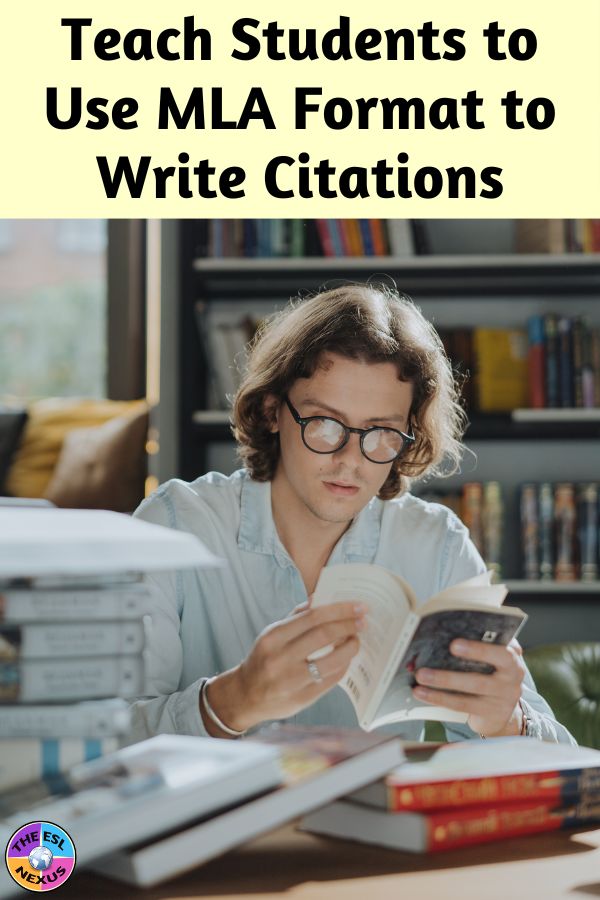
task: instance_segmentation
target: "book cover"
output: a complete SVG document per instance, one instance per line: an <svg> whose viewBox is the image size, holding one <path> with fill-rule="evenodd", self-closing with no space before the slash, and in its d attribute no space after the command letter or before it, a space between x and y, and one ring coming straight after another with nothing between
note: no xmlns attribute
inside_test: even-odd
<svg viewBox="0 0 600 900"><path fill-rule="evenodd" d="M120 572L140 572L202 567L220 564L216 558L193 534L164 527L123 514L101 510L67 509L28 507L1 507L0 512L0 580L41 576L77 576L110 574L113 579Z"/></svg>
<svg viewBox="0 0 600 900"><path fill-rule="evenodd" d="M143 840L171 828L175 828L273 789L282 779L277 748L250 741L237 742L180 735L161 735L119 750L104 757L72 767L65 776L59 793L50 797L41 784L33 790L25 789L20 799L27 802L27 806L19 805L19 794L13 791L11 810L5 795L0 798L1 811L0 836L5 842L25 816L59 822L71 835L77 848L78 864L84 865L104 854Z"/></svg>
<svg viewBox="0 0 600 900"><path fill-rule="evenodd" d="M147 887L197 866L252 838L300 816L379 777L399 763L404 757L401 741L388 735L368 735L348 729L304 728L282 725L255 735L261 743L280 750L284 782L282 786L259 797L237 805L217 815L205 816L186 828L163 833L147 843L139 841L128 849L120 849L94 863L95 870L129 883ZM255 740L249 739L243 744L252 744Z"/></svg>

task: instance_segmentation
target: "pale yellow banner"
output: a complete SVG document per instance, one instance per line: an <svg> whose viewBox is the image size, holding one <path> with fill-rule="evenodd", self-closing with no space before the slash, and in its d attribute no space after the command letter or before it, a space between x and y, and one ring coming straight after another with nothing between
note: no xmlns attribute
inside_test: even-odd
<svg viewBox="0 0 600 900"><path fill-rule="evenodd" d="M5 5L0 40L2 139L0 146L0 217L489 217L600 217L600 2L580 0L553 6L545 0L503 0L497 3L466 0L395 4L346 0L345 4L257 2L151 4L137 0L34 2ZM316 58L294 59L307 51Z"/></svg>

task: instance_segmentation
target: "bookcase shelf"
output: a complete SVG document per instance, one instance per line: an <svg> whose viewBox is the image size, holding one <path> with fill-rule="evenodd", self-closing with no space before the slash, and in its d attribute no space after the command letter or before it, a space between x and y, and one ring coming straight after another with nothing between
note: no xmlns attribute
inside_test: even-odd
<svg viewBox="0 0 600 900"><path fill-rule="evenodd" d="M373 279L389 277L400 279L402 290L422 296L454 297L479 295L521 298L525 295L592 294L600 293L600 254L526 254L458 255L422 255L402 257L313 257L291 258L192 258L191 266L213 299L248 297L265 297L284 294L296 294L299 290L314 289L325 274L328 279L355 277L360 273Z"/></svg>
<svg viewBox="0 0 600 900"><path fill-rule="evenodd" d="M548 581L534 581L519 579L507 579L505 583L510 593L514 595L528 596L533 599L536 597L545 598L552 596L559 598L572 595L597 601L600 596L600 581L585 582L581 581L566 582Z"/></svg>
<svg viewBox="0 0 600 900"><path fill-rule="evenodd" d="M554 440L563 441L600 439L600 417L587 420L564 421L560 419L538 421L516 421L508 414L473 415L466 433L466 442L475 441L500 440L504 441L525 440ZM232 437L229 422L229 412L224 410L197 410L191 414L192 426L195 433L206 440L227 440Z"/></svg>

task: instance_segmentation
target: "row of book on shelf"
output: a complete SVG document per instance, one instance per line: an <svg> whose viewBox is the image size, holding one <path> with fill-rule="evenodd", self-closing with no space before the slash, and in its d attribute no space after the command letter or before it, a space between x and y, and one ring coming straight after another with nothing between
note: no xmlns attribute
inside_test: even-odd
<svg viewBox="0 0 600 900"><path fill-rule="evenodd" d="M519 531L521 538L522 562L522 577L532 581L589 582L597 580L600 569L600 484L593 482L580 483L566 482L557 483L543 482L522 484L519 489ZM453 510L469 529L471 538L490 569L500 578L502 567L504 536L507 525L503 492L499 482L470 482L453 491L428 491L421 494L423 498L444 504Z"/></svg>
<svg viewBox="0 0 600 900"><path fill-rule="evenodd" d="M383 256L402 257L431 253L431 246L426 225L421 220L391 219L210 219L197 222L196 255L201 258L252 258L361 257ZM515 232L515 253L600 253L600 220L517 220Z"/></svg>
<svg viewBox="0 0 600 900"><path fill-rule="evenodd" d="M600 751L521 738L437 745L405 744L390 735L317 727L267 726L240 742L179 735L162 735L132 744L127 699L146 693L143 672L144 626L151 627L152 593L141 577L146 572L212 566L216 559L191 535L110 513L45 509L0 511L0 611L2 708L0 718L0 843L8 848L0 879L0 898L40 876L39 849L54 849L36 822L56 822L73 838L78 864L133 885L150 886L199 865L257 835L302 816L305 830L417 852L434 852L509 837L600 821ZM375 598L380 597L384 576L392 578L399 605L411 594L401 578L369 566L357 582L353 565L324 569L331 582L320 586L328 603L341 576L357 590L370 584ZM441 614L463 613L466 589L503 599L504 587L484 584L485 575L457 588L464 604L454 611L441 594ZM65 875L64 858L61 876L55 860L43 873L48 884ZM421 649L441 640L439 627ZM438 609L430 598L432 618ZM483 608L490 615L489 597Z"/></svg>
<svg viewBox="0 0 600 900"><path fill-rule="evenodd" d="M464 397L469 410L479 412L504 412L522 408L592 408L600 406L600 327L593 326L583 317L548 313L530 317L526 328L442 328L439 332L448 355L458 373L464 380Z"/></svg>
<svg viewBox="0 0 600 900"><path fill-rule="evenodd" d="M441 339L462 385L462 392L468 412L494 413L526 408L600 408L600 327L590 325L583 317L548 314L529 318L528 328L456 327L438 329ZM208 386L208 405L215 409L228 409L228 400L238 388L245 365L248 346L264 318L274 310L272 304L210 303L198 300L194 308L199 340L206 367Z"/></svg>

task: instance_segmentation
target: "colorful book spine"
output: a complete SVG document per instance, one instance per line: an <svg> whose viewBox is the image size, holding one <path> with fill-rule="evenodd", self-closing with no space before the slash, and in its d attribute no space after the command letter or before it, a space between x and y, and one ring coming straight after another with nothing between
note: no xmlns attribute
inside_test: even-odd
<svg viewBox="0 0 600 900"><path fill-rule="evenodd" d="M497 481L484 483L483 494L483 536L484 556L487 566L494 574L495 580L500 580L501 574L502 539L503 531L503 504L501 488Z"/></svg>
<svg viewBox="0 0 600 900"><path fill-rule="evenodd" d="M525 579L532 580L538 580L540 576L539 549L540 545L539 534L538 501L537 487L533 484L525 484L521 487L520 502L521 534L522 538L523 572Z"/></svg>
<svg viewBox="0 0 600 900"><path fill-rule="evenodd" d="M570 483L556 484L554 496L555 542L555 559L554 576L557 581L574 581L576 577L575 546L576 532L576 510L574 485Z"/></svg>
<svg viewBox="0 0 600 900"><path fill-rule="evenodd" d="M559 356L558 335L557 316L554 314L545 314L544 319L545 347L545 362L546 406L549 408L556 408L560 406L559 379Z"/></svg>
<svg viewBox="0 0 600 900"><path fill-rule="evenodd" d="M553 533L554 519L554 502L552 484L543 482L539 487L538 502L539 524L539 563L541 580L553 580L554 570L554 537Z"/></svg>
<svg viewBox="0 0 600 900"><path fill-rule="evenodd" d="M599 506L600 493L598 484L593 483L579 486L578 493L578 520L580 567L580 580L585 581L594 581L598 578L599 548L600 539Z"/></svg>
<svg viewBox="0 0 600 900"><path fill-rule="evenodd" d="M553 806L559 806L575 802L580 798L597 796L600 789L600 770L596 768L584 768L563 772L555 770L433 782L420 784L393 783L389 779L386 786L387 811L392 812L422 812L488 805L503 804L534 800Z"/></svg>
<svg viewBox="0 0 600 900"><path fill-rule="evenodd" d="M435 852L488 842L493 840L556 830L563 828L573 827L595 821L600 817L600 803L568 806L564 808L555 808L543 802L530 801L482 809L468 808L460 811L432 813L426 817L427 837L426 851Z"/></svg>
<svg viewBox="0 0 600 900"><path fill-rule="evenodd" d="M533 316L528 321L528 370L529 392L529 403L531 408L544 408L546 404L546 389L544 321L542 316Z"/></svg>
<svg viewBox="0 0 600 900"><path fill-rule="evenodd" d="M574 406L573 385L573 373L572 320L567 317L563 316L558 319L557 325L559 360L558 358L559 379L559 405L563 408L571 408Z"/></svg>
<svg viewBox="0 0 600 900"><path fill-rule="evenodd" d="M467 483L463 486L462 507L462 519L469 531L471 539L481 554L485 554L484 545L483 514L483 488L481 483L475 482Z"/></svg>

